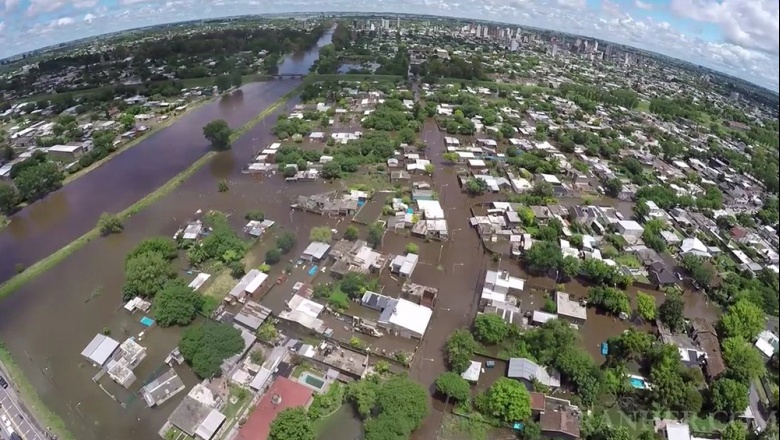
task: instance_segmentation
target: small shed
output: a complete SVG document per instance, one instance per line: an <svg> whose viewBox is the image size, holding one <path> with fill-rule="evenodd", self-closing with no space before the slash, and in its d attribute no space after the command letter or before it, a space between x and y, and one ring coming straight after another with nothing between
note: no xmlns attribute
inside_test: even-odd
<svg viewBox="0 0 780 440"><path fill-rule="evenodd" d="M103 334L97 334L80 354L97 366L103 366L115 352L119 346L119 342Z"/></svg>
<svg viewBox="0 0 780 440"><path fill-rule="evenodd" d="M316 262L320 261L325 258L331 246L327 243L314 241L310 243L306 249L302 252L301 259L307 261Z"/></svg>

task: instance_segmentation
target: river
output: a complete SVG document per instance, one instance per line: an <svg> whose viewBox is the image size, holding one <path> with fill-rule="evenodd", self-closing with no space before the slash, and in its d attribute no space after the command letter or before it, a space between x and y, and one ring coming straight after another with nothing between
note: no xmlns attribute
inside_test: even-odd
<svg viewBox="0 0 780 440"><path fill-rule="evenodd" d="M202 136L202 127L214 119L225 119L231 127L240 127L301 83L299 80L279 80L262 83L251 83L243 86L239 92L227 95L187 113L170 126L150 136L135 146L118 154L101 166L41 200L34 203L11 217L12 223L0 232L0 284L15 275L15 266L20 264L26 267L44 258L82 235L94 227L102 212L120 212L157 188L185 169L210 149L209 142ZM306 74L318 56L318 48L331 42L332 31L328 31L319 39L317 48L287 56L279 67L279 74Z"/></svg>
<svg viewBox="0 0 780 440"><path fill-rule="evenodd" d="M118 398L115 402L90 379L97 372L79 354L96 332L108 327L115 339L122 340L141 331L140 315L131 315L121 308L121 295L123 256L143 239L155 235L170 235L198 209L216 209L235 214L232 218L239 226L245 210L261 207L270 218L288 217L289 203L280 201L284 182L259 187L257 179L239 172L256 150L274 141L270 128L277 116L299 101L295 97L235 142L232 150L221 153L173 192L127 220L123 234L91 242L5 300L0 308L0 336L48 408L60 415L78 440L132 440L157 438L157 431L181 399L181 395L150 411L140 397L116 386L107 385L108 391ZM79 237L94 226L100 213L121 211L171 178L207 152L210 147L202 135L201 126L214 119L224 118L233 128L244 124L301 82L297 80L279 80L266 83L247 84L239 92L198 108L136 146L121 153L102 166L20 212L0 235L0 279L11 278L16 263L31 264ZM156 372L166 355L178 342L180 330L153 327L140 343L148 349L148 356L134 372L138 378L131 388L134 392ZM306 73L318 55L317 47L304 53L288 57L280 67L280 74ZM312 183L283 189L290 203L297 193L310 194L323 188ZM196 381L189 368L177 368L189 389ZM223 179L230 181L230 192L217 193L217 182ZM331 35L329 31L317 42L319 47L329 43ZM314 218L300 225L317 224Z"/></svg>

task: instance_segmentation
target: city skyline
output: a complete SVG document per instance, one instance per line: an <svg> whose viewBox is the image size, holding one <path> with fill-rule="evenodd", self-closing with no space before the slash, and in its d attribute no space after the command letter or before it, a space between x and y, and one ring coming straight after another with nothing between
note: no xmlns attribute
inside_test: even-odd
<svg viewBox="0 0 780 440"><path fill-rule="evenodd" d="M77 39L141 27L192 20L251 14L324 12L415 13L456 18L493 20L521 26L530 26L575 34L631 46L684 60L738 77L778 92L780 53L778 23L778 4L763 0L753 2L702 0L487 0L476 5L440 0L377 0L369 2L351 0L290 0L281 5L269 5L267 0L0 0L0 58L6 57Z"/></svg>

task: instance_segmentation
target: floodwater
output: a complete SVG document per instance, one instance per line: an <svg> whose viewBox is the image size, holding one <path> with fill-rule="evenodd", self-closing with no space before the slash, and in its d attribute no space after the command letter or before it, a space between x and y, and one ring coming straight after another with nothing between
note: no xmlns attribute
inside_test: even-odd
<svg viewBox="0 0 780 440"><path fill-rule="evenodd" d="M202 106L186 114L172 125L158 132L58 191L24 209L12 217L12 223L0 233L0 283L14 276L16 264L28 266L51 254L93 228L102 212L119 212L151 192L185 169L209 150L209 145L202 133L202 127L214 119L225 119L231 127L240 127L299 84L299 80L281 80L272 82L247 84L239 91ZM305 74L318 56L317 47L306 52L288 56L279 67L279 74ZM318 47L329 44L332 34L329 30L318 42Z"/></svg>
<svg viewBox="0 0 780 440"><path fill-rule="evenodd" d="M353 407L349 404L345 404L332 415L321 422L321 427L318 436L318 440L364 440L362 422Z"/></svg>
<svg viewBox="0 0 780 440"><path fill-rule="evenodd" d="M136 370L137 380L128 391L102 380L116 401L90 380L98 372L79 355L81 351L96 333L108 328L115 339L122 340L141 331L140 314L130 315L120 306L124 256L143 239L157 235L169 236L198 209L214 209L229 213L234 226L242 225L244 212L259 208L264 210L268 218L282 220L279 225L306 230L323 222L317 215L293 222L289 206L298 194L310 194L324 190L322 185L307 182L286 187L279 175L264 182L239 172L256 151L273 142L270 127L278 114L290 110L297 100L293 99L239 139L230 151L221 153L177 189L127 221L122 234L92 241L54 268L26 285L5 301L0 309L0 336L50 410L61 415L78 440L131 440L156 438L158 430L181 399L183 394L150 411L141 397L133 395L159 367L166 355L178 342L180 330L152 327L140 343L148 349L149 355ZM118 211L131 204L183 169L209 149L201 134L201 126L214 118L224 118L234 127L246 122L300 82L290 80L244 86L243 93L206 105L83 177L18 214L11 226L0 234L1 273L11 276L15 262L34 262L92 228L101 211ZM178 370L190 387L196 380L186 367ZM223 179L228 181L231 190L225 193L217 192L217 183ZM298 59L311 64L318 50L312 49L312 54ZM300 242L292 255L301 251L307 243ZM330 41L329 32L320 41L320 46ZM309 66L299 66L298 71L307 71Z"/></svg>

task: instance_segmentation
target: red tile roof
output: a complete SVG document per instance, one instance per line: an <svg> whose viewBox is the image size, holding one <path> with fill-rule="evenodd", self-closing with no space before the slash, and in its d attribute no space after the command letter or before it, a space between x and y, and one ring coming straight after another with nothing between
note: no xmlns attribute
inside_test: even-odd
<svg viewBox="0 0 780 440"><path fill-rule="evenodd" d="M307 407L310 403L313 396L313 391L307 387L289 379L282 377L278 377L268 390L252 412L248 419L239 432L238 440L266 440L269 434L272 421L276 418L277 414L286 408L302 406ZM275 404L274 401L274 396L279 396L282 400Z"/></svg>
<svg viewBox="0 0 780 440"><path fill-rule="evenodd" d="M535 411L545 411L545 394L536 392L530 392L530 397L531 409Z"/></svg>

